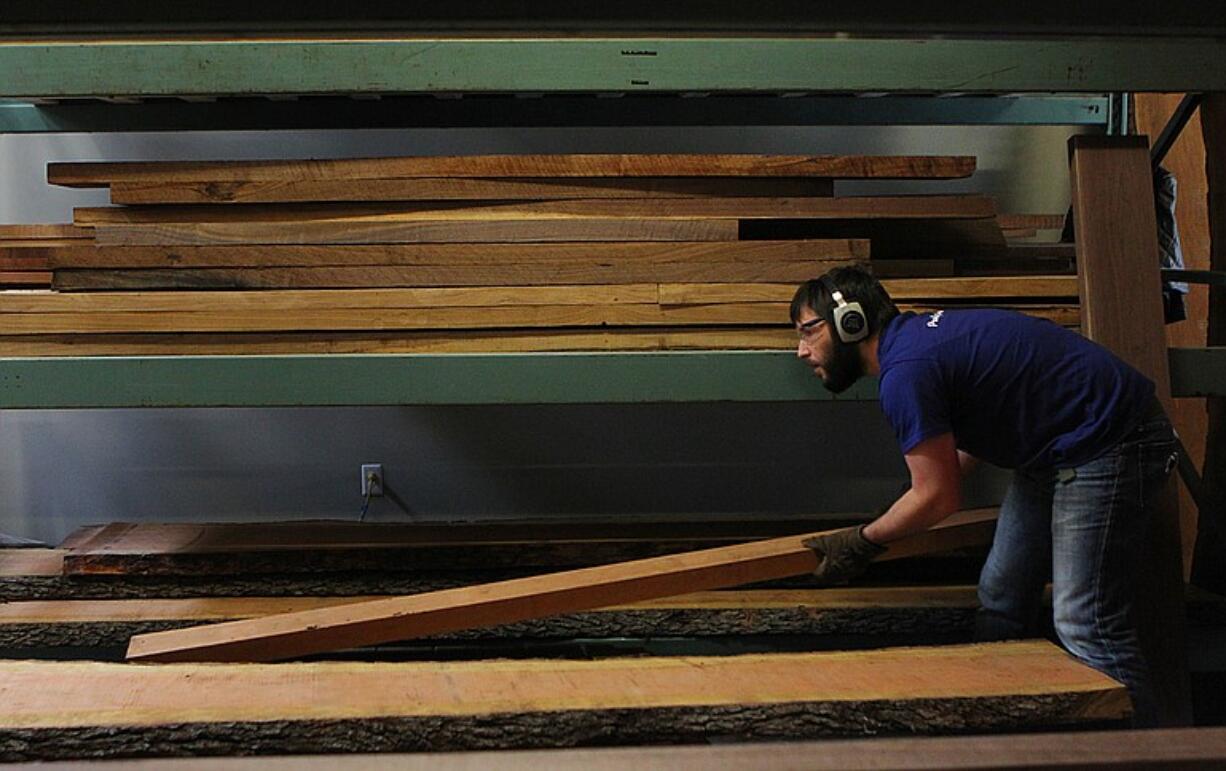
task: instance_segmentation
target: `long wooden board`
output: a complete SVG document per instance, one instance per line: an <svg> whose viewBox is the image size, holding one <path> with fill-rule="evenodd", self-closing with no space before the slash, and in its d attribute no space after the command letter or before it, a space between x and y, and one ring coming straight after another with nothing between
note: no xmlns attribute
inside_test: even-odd
<svg viewBox="0 0 1226 771"><path fill-rule="evenodd" d="M863 521L863 515L848 514L806 518L668 522L579 523L523 521L477 525L445 524L361 523L329 520L262 523L116 523L85 529L63 560L66 575L171 575L310 572L346 570L526 567L592 565L740 543L800 533ZM974 510L988 516L994 509Z"/></svg>
<svg viewBox="0 0 1226 771"><path fill-rule="evenodd" d="M906 278L882 280L882 285L896 301L922 301L945 300L980 301L991 299L1054 298L1076 298L1078 293L1077 276L1019 276L982 278L976 277ZM685 284L661 283L659 290L659 302L666 305L693 305L735 302L788 302L797 289L794 284L745 283Z"/></svg>
<svg viewBox="0 0 1226 771"><path fill-rule="evenodd" d="M1121 721L1129 712L1127 695L1118 683L1076 661L1046 640L857 652L565 661L428 662L379 664L332 662L283 665L171 665L152 667L80 662L0 662L0 680L10 685L0 712L0 741L4 760L52 759L67 755L166 754L242 751L442 750L701 740L712 735L753 735L758 739L1033 728L1081 722Z"/></svg>
<svg viewBox="0 0 1226 771"><path fill-rule="evenodd" d="M1086 336L1108 348L1155 382L1157 397L1169 408L1171 398L1162 305L1156 219L1148 148L1144 137L1080 137L1069 140L1072 151L1071 186L1083 321ZM1191 711L1182 593L1183 581L1177 498L1173 479L1154 495L1145 545L1147 558L1138 565L1136 619L1143 648L1152 670L1156 714L1143 716L1146 725L1190 725Z"/></svg>
<svg viewBox="0 0 1226 771"><path fill-rule="evenodd" d="M735 241L739 235L738 221L733 219L574 218L498 219L491 220L450 218L437 220L383 221L378 220L285 222L160 223L100 225L95 228L95 241L102 246L147 245L445 243L488 243L600 241Z"/></svg>
<svg viewBox="0 0 1226 771"><path fill-rule="evenodd" d="M577 306L568 305L494 307L476 314L468 307L422 308L333 308L293 312L270 309L251 309L224 311L125 311L21 313L0 313L7 336L33 335L138 333L225 333L390 330L448 330L543 329L569 327L664 327L721 325L762 326L782 326L779 319L787 317L788 303L752 303L661 306L655 303ZM1076 325L1079 316L1075 305L1017 305L1015 309L1068 326Z"/></svg>
<svg viewBox="0 0 1226 771"><path fill-rule="evenodd" d="M590 178L430 178L349 180L341 179L310 179L290 181L164 182L117 182L109 185L112 204L218 204L241 203L472 200L530 200L584 198L653 198L757 196L774 197L829 196L834 192L831 179L815 178L621 177Z"/></svg>
<svg viewBox="0 0 1226 771"><path fill-rule="evenodd" d="M158 759L158 771L459 771L471 771L475 768L497 768L501 771L584 771L633 768L642 771L673 771L677 769L754 769L758 771L924 771L1061 771L1161 769L1218 769L1226 766L1226 727L1205 727L1178 729L1061 731L970 736L834 739L815 741L773 741L767 746L752 742L658 746L431 753L404 753L340 755L299 755L278 757ZM73 765L73 771L133 771L153 768L145 760L118 767L115 761L81 761Z"/></svg>
<svg viewBox="0 0 1226 771"><path fill-rule="evenodd" d="M792 284L677 285L644 282L596 287L585 285L359 289L341 291L319 290L289 290L274 292L218 291L155 291L76 293L32 293L9 296L0 306L0 314L17 315L117 312L149 313L156 312L325 311L335 309L430 309L568 305L637 305L646 303L685 304L687 292L696 298L693 302L778 304L789 302L796 286ZM958 277L927 279L888 279L882 282L893 298L904 303L955 298L963 300L1063 296L1075 295L1076 277L1061 276L1046 277L1027 276L1014 278L994 277L989 279ZM786 314L771 321L786 324Z"/></svg>
<svg viewBox="0 0 1226 771"><path fill-rule="evenodd" d="M78 239L87 239L93 236L91 231L85 228L81 228L69 223L55 223L53 224L8 224L0 225L0 246L13 242L22 242L51 239L55 240Z"/></svg>
<svg viewBox="0 0 1226 771"><path fill-rule="evenodd" d="M775 327L724 327L593 330L497 330L421 332L356 332L201 334L190 333L103 335L70 333L63 335L0 335L0 356L160 355L253 355L299 353L443 353L569 351L767 350L791 349L795 344L795 332L783 325Z"/></svg>
<svg viewBox="0 0 1226 771"><path fill-rule="evenodd" d="M436 244L259 246L99 247L5 249L0 243L0 259L44 260L53 269L156 268L231 268L395 266L490 266L505 264L617 261L626 263L719 262L733 261L756 262L811 260L869 260L869 241L862 239L809 240L722 242L598 242L519 244Z"/></svg>
<svg viewBox="0 0 1226 771"><path fill-rule="evenodd" d="M456 633L441 639L533 639L698 637L736 635L809 635L829 638L868 637L881 644L914 644L933 639L955 642L969 641L978 602L974 586L924 586L857 589L767 589L700 593ZM189 599L24 601L0 604L0 646L15 658L17 648L125 646L133 635L220 622L329 607L376 598L368 597L208 597Z"/></svg>
<svg viewBox="0 0 1226 771"><path fill-rule="evenodd" d="M835 219L979 219L996 217L994 200L984 195L966 194L962 195L860 196L817 198L763 198L757 197L647 200L599 199L495 202L457 202L402 204L391 203L352 205L329 204L210 206L81 207L74 210L75 225L92 227L145 224L282 224L311 225L327 222L354 224L465 221L541 220L546 219L731 219L744 220Z"/></svg>
<svg viewBox="0 0 1226 771"><path fill-rule="evenodd" d="M119 182L180 181L212 182L439 177L804 177L843 178L960 178L972 175L976 159L965 156L824 156L677 154L670 155L561 154L550 155L427 156L347 159L183 162L49 163L46 176L51 184L79 187L100 187Z"/></svg>
<svg viewBox="0 0 1226 771"><path fill-rule="evenodd" d="M392 598L333 609L317 610L134 637L128 649L128 659L144 661L265 661L529 619L803 574L812 571L818 563L814 552L801 545L802 535L781 538L407 597ZM989 542L995 525L995 515L963 513L950 519L945 526L892 543L881 559L893 559Z"/></svg>
<svg viewBox="0 0 1226 771"><path fill-rule="evenodd" d="M781 262L702 262L630 263L569 262L481 265L379 266L306 268L185 269L181 268L132 270L63 270L36 274L40 282L59 291L202 289L372 288L379 287L518 286L644 283L655 281L684 282L801 282L839 266L849 265L851 261L809 260ZM30 280L35 274L31 271L28 275L14 277ZM0 271L0 282L8 274Z"/></svg>
<svg viewBox="0 0 1226 771"><path fill-rule="evenodd" d="M656 281L679 283L742 282L788 282L791 286L837 267L853 264L851 260L818 260L797 261L659 262L530 262L525 264L380 266L289 268L181 268L56 270L51 286L58 291L91 291L189 289L272 289L476 286L514 286L642 283ZM876 261L871 267L877 277L954 277L954 260L908 260L904 261Z"/></svg>

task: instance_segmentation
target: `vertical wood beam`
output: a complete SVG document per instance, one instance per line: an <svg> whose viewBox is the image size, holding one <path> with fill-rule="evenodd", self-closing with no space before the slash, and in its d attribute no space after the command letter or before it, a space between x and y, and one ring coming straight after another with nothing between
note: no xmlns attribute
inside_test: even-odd
<svg viewBox="0 0 1226 771"><path fill-rule="evenodd" d="M1217 511L1201 512L1193 566L1193 580L1203 587L1226 593L1226 535L1221 524L1226 516L1221 506L1226 505L1226 398L1212 397L1207 400L1206 442L1202 478L1210 500L1215 502ZM1226 93L1207 94L1201 105L1202 136L1204 141L1210 239L1209 270L1226 271ZM1208 291L1208 317L1207 345L1226 345L1226 289L1211 286Z"/></svg>
<svg viewBox="0 0 1226 771"><path fill-rule="evenodd" d="M1071 181L1083 333L1108 348L1156 382L1157 393L1169 412L1172 406L1162 308L1156 221L1148 147L1144 137L1115 137L1079 136L1071 139ZM1135 616L1149 662L1159 705L1158 721L1164 725L1190 724L1190 687L1187 671L1182 567L1176 489L1172 478L1153 509L1147 557L1138 568L1139 597Z"/></svg>
<svg viewBox="0 0 1226 771"><path fill-rule="evenodd" d="M1200 113L1198 109L1170 149L1163 164L1177 180L1177 224L1186 268L1190 270L1209 270L1210 239L1207 206L1206 158ZM1166 325L1167 344L1171 347L1200 348L1207 345L1208 285L1191 284L1184 299L1188 319ZM1179 398L1170 417L1194 466L1200 468L1204 462L1206 437L1206 400L1202 398ZM1135 94L1137 133L1149 136L1152 144L1166 126L1172 114L1182 103L1183 94ZM1180 526L1185 580L1191 576L1199 530L1197 505L1183 484L1179 488Z"/></svg>

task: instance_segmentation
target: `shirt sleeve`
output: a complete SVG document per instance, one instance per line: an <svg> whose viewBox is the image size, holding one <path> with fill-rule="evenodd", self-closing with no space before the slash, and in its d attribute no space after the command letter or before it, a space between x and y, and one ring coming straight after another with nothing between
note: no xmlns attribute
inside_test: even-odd
<svg viewBox="0 0 1226 771"><path fill-rule="evenodd" d="M882 377L879 384L879 396L882 409L895 434L901 450L905 454L926 439L952 431L950 406L940 369L934 360L918 359L895 363Z"/></svg>

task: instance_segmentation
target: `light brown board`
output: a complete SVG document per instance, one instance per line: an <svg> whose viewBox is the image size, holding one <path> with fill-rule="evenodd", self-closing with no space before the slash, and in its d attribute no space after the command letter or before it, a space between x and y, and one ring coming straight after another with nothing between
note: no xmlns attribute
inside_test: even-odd
<svg viewBox="0 0 1226 771"><path fill-rule="evenodd" d="M555 155L425 156L353 159L128 163L49 163L46 176L51 184L80 187L104 187L113 182L164 181L196 181L205 182L438 177L722 177L923 178L958 178L970 176L976 167L974 157L908 156L822 156L677 154L673 155Z"/></svg>
<svg viewBox="0 0 1226 771"><path fill-rule="evenodd" d="M80 226L208 223L212 224L261 223L404 223L418 221L468 221L613 218L622 219L768 219L773 220L806 219L846 220L851 219L992 219L996 214L993 199L980 195L915 195L911 196L796 198L763 198L757 197L647 200L599 199L490 202L448 202L405 204L307 204L289 205L82 207L74 210L74 222Z"/></svg>
<svg viewBox="0 0 1226 771"><path fill-rule="evenodd" d="M477 314L467 307L419 308L366 308L336 307L316 310L236 309L232 311L124 311L21 313L5 313L0 316L8 336L27 335L195 332L212 333L283 332L361 330L477 330L576 327L674 327L692 325L780 326L789 311L786 303L754 302L663 306L655 304L513 306L488 308ZM1013 306L1018 310L1068 325L1077 323L1077 306L1071 305ZM909 307L928 310L932 305L913 305Z"/></svg>
<svg viewBox="0 0 1226 771"><path fill-rule="evenodd" d="M258 355L296 353L450 353L613 350L634 351L675 350L740 350L791 349L795 343L795 332L789 327L781 325L774 327L726 327L589 330L496 330L425 332L346 332L244 334L194 334L186 333L115 335L74 334L58 335L0 335L0 356L154 355Z"/></svg>
<svg viewBox="0 0 1226 771"><path fill-rule="evenodd" d="M13 241L25 241L45 239L87 239L91 237L91 232L87 229L77 227L71 223L56 224L14 224L0 225L0 245Z"/></svg>
<svg viewBox="0 0 1226 771"><path fill-rule="evenodd" d="M750 735L767 738L1013 729L1120 720L1129 713L1127 695L1116 682L1076 661L1046 640L854 652L565 661L366 663L325 662L284 665L170 665L154 667L78 662L2 662L0 676L12 691L0 708L0 745L7 749L6 760L60 757L87 748L93 758L117 754L197 754L191 748L208 747L215 752L258 746L265 751L442 750L698 740L713 735Z"/></svg>
<svg viewBox="0 0 1226 771"><path fill-rule="evenodd" d="M451 243L457 242L488 243L586 241L735 241L738 236L738 222L731 219L709 219L543 218L515 220L467 220L461 219L393 221L363 220L352 221L171 223L100 225L95 228L96 242L104 246L140 245Z"/></svg>
<svg viewBox="0 0 1226 771"><path fill-rule="evenodd" d="M832 180L817 178L664 178L638 177L634 178L508 178L437 178L334 180L194 182L121 182L110 185L111 202L117 204L185 204L445 200L529 200L583 198L639 198L759 196L773 197L828 196L833 192Z"/></svg>
<svg viewBox="0 0 1226 771"><path fill-rule="evenodd" d="M801 545L802 536L781 538L432 593L374 601L338 608L303 612L135 637L129 646L128 658L142 661L266 661L492 625L804 574L816 568L816 554ZM972 516L956 515L945 526L892 543L881 559L893 559L989 542L995 518L978 513Z"/></svg>

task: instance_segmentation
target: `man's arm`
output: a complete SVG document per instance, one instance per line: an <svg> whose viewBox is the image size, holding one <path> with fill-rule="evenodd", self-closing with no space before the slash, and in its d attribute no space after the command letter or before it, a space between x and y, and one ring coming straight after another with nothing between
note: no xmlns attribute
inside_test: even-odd
<svg viewBox="0 0 1226 771"><path fill-rule="evenodd" d="M960 486L963 467L952 433L945 433L923 441L904 456L911 476L911 488L898 499L887 511L862 530L863 537L874 543L882 545L903 537L926 530L958 510L961 503L961 491Z"/></svg>

